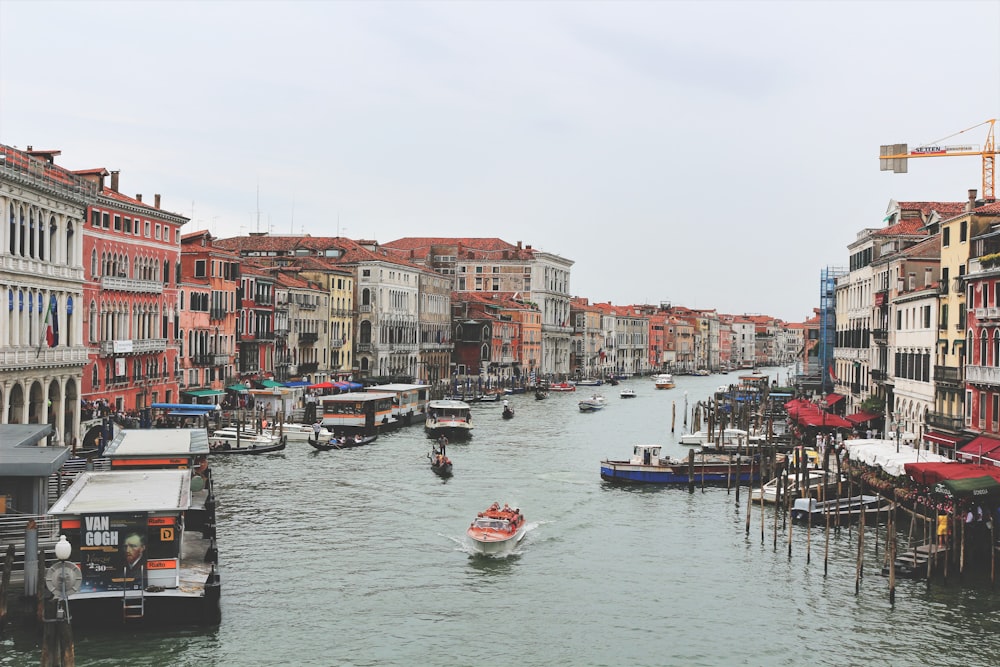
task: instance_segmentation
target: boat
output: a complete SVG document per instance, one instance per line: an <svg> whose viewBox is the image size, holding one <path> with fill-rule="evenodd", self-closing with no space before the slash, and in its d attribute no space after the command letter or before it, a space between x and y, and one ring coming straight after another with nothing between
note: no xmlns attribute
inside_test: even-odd
<svg viewBox="0 0 1000 667"><path fill-rule="evenodd" d="M653 376L653 380L657 389L671 389L675 387L674 380L672 374L666 373L661 373Z"/></svg>
<svg viewBox="0 0 1000 667"><path fill-rule="evenodd" d="M270 427L271 434L275 436L282 435L286 437L287 441L294 442L303 442L316 439L316 431L312 425L292 423L280 423ZM324 442L329 441L332 436L332 432L325 428L320 428L318 440Z"/></svg>
<svg viewBox="0 0 1000 667"><path fill-rule="evenodd" d="M547 398L549 394L548 391L542 388L537 388L534 393L536 400L543 400Z"/></svg>
<svg viewBox="0 0 1000 667"><path fill-rule="evenodd" d="M753 483L759 480L759 467L752 465L753 460L750 456L729 454L697 454L692 461L660 456L662 445L634 445L632 458L625 460L614 460L606 459L601 461L601 478L608 481L659 484L720 484Z"/></svg>
<svg viewBox="0 0 1000 667"><path fill-rule="evenodd" d="M828 516L831 525L842 525L855 522L863 515L867 518L877 519L879 515L886 516L892 507L892 502L877 495L856 495L848 497L820 501L815 498L795 498L791 512L791 518L799 523L825 524Z"/></svg>
<svg viewBox="0 0 1000 667"><path fill-rule="evenodd" d="M494 503L487 510L479 513L467 530L467 535L471 539L472 545L477 552L484 555L495 555L505 553L510 550L523 539L525 532L525 519L520 510L511 508L506 504L501 508L498 503Z"/></svg>
<svg viewBox="0 0 1000 667"><path fill-rule="evenodd" d="M637 394L636 395L635 389L627 388L620 391L620 397L624 399L631 398L635 398Z"/></svg>
<svg viewBox="0 0 1000 667"><path fill-rule="evenodd" d="M495 402L499 401L501 397L500 393L491 392L489 393L484 393L478 397L478 402Z"/></svg>
<svg viewBox="0 0 1000 667"><path fill-rule="evenodd" d="M604 408L606 404L604 396L594 395L592 397L579 401L578 405L581 412L593 412Z"/></svg>
<svg viewBox="0 0 1000 667"><path fill-rule="evenodd" d="M514 416L514 409L504 400L504 405L502 413L502 419L512 419Z"/></svg>
<svg viewBox="0 0 1000 667"><path fill-rule="evenodd" d="M428 456L430 460L432 470L437 474L443 477L450 477L452 474L452 463L449 457L447 457L444 446L438 447L434 446Z"/></svg>
<svg viewBox="0 0 1000 667"><path fill-rule="evenodd" d="M752 490L750 496L752 501L762 501L768 503L777 503L781 486L781 480L784 480L784 490L781 495L790 498L803 497L801 486L809 486L809 497L829 498L837 495L838 481L838 474L817 469L807 471L804 477L802 473L796 473L774 478L758 488ZM839 480L841 485L846 483L848 478L844 475L840 475Z"/></svg>
<svg viewBox="0 0 1000 667"><path fill-rule="evenodd" d="M724 448L732 448L746 444L748 436L748 432L744 430L735 428L727 428L723 430L720 440L717 430L714 434L708 431L700 430L693 433L684 434L680 436L679 443L683 445L696 445L713 447L719 445Z"/></svg>
<svg viewBox="0 0 1000 667"><path fill-rule="evenodd" d="M576 381L576 386L600 386L603 384L602 380L594 378L587 378Z"/></svg>
<svg viewBox="0 0 1000 667"><path fill-rule="evenodd" d="M238 431L236 427L230 426L215 430L209 437L210 453L230 455L241 454L259 454L278 451L285 449L288 436L283 435L279 437L267 432L258 433L245 429Z"/></svg>
<svg viewBox="0 0 1000 667"><path fill-rule="evenodd" d="M425 422L425 430L429 436L437 438L443 435L450 437L470 437L473 428L470 404L461 401L451 400L432 400L428 405L428 413Z"/></svg>
<svg viewBox="0 0 1000 667"><path fill-rule="evenodd" d="M309 444L316 449L322 451L327 451L335 449L341 449L358 447L372 443L378 438L377 434L362 435L361 433L357 433L352 436L348 436L332 437L326 441L322 441L318 442L312 439L308 440Z"/></svg>
<svg viewBox="0 0 1000 667"><path fill-rule="evenodd" d="M549 391L558 392L572 392L576 391L576 387L574 383L570 382L562 382L558 383L553 383L549 385Z"/></svg>

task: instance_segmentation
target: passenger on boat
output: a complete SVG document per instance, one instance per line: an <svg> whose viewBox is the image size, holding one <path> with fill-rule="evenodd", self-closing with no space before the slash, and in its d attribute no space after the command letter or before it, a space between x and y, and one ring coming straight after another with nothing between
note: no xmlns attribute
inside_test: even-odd
<svg viewBox="0 0 1000 667"><path fill-rule="evenodd" d="M359 433L355 435L354 439L355 443L359 443L363 440L363 436Z"/></svg>
<svg viewBox="0 0 1000 667"><path fill-rule="evenodd" d="M442 435L439 439L439 448L442 455L446 455L446 447L448 443L446 436Z"/></svg>

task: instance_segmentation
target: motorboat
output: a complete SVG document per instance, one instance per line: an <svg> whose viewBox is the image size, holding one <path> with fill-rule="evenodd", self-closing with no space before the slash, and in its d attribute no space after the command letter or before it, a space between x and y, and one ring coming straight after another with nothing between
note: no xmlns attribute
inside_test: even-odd
<svg viewBox="0 0 1000 667"><path fill-rule="evenodd" d="M621 390L620 395L621 398L626 399L631 398L635 398L637 394L636 394L635 390L630 388L625 389Z"/></svg>
<svg viewBox="0 0 1000 667"><path fill-rule="evenodd" d="M428 435L436 439L443 435L450 437L470 437L473 428L471 410L470 405L462 401L444 399L440 400L430 401L428 405L428 411L425 423L425 429Z"/></svg>
<svg viewBox="0 0 1000 667"><path fill-rule="evenodd" d="M793 498L806 497L804 486L808 488L808 496L821 499L827 499L838 495L838 479L842 489L847 480L847 476L824 471L820 469L810 469L805 474L795 473L777 477L767 482L761 487L753 489L750 496L752 501L762 501L768 503L776 503L779 499L779 490L782 497Z"/></svg>
<svg viewBox="0 0 1000 667"><path fill-rule="evenodd" d="M281 423L268 427L272 435L284 435L289 442L303 442L317 439L316 431L312 425L293 423ZM318 438L319 442L324 443L330 440L333 434L326 427L321 427L319 433Z"/></svg>
<svg viewBox="0 0 1000 667"><path fill-rule="evenodd" d="M718 431L712 432L701 430L691 433L680 435L679 443L683 445L694 445L707 446L711 447L717 444L724 448L734 448L742 444L746 444L748 436L748 432L744 430L735 428L727 428L723 430L720 438Z"/></svg>
<svg viewBox="0 0 1000 667"><path fill-rule="evenodd" d="M549 385L549 391L558 392L572 392L576 391L576 385L571 382L561 382L559 383L553 383Z"/></svg>
<svg viewBox="0 0 1000 667"><path fill-rule="evenodd" d="M278 436L266 431L259 433L252 430L244 429L240 430L233 425L215 430L209 437L210 454L258 454L282 450L286 448L287 435Z"/></svg>
<svg viewBox="0 0 1000 667"><path fill-rule="evenodd" d="M498 503L494 503L487 510L480 512L467 529L467 534L474 549L479 553L485 555L496 555L506 553L512 549L523 539L525 532L525 519L519 509L510 508L506 503L501 509Z"/></svg>
<svg viewBox="0 0 1000 667"><path fill-rule="evenodd" d="M581 412L593 412L604 408L606 404L606 400L603 396L593 395L592 397L579 401L578 405Z"/></svg>
<svg viewBox="0 0 1000 667"><path fill-rule="evenodd" d="M632 457L627 460L601 460L601 478L608 481L659 484L718 484L753 483L759 481L759 467L754 465L751 456L728 454L696 454L691 460L686 460L660 456L662 447L658 445L635 445Z"/></svg>
<svg viewBox="0 0 1000 667"><path fill-rule="evenodd" d="M887 516L892 507L892 502L877 495L857 495L848 497L825 500L818 500L812 497L795 499L791 512L791 518L796 522L826 525L828 516L831 525L842 525L855 522L863 515L866 519L871 518L876 521L879 516Z"/></svg>
<svg viewBox="0 0 1000 667"><path fill-rule="evenodd" d="M600 386L604 383L601 379L593 378L586 378L577 381L576 384L578 386Z"/></svg>
<svg viewBox="0 0 1000 667"><path fill-rule="evenodd" d="M318 442L311 439L307 441L314 448L321 451L327 451L335 449L342 449L358 447L372 443L378 438L377 434L371 434L365 435L361 433L357 433L352 436L347 436L331 437L325 441Z"/></svg>
<svg viewBox="0 0 1000 667"><path fill-rule="evenodd" d="M661 373L653 376L653 379L656 389L671 389L675 387L674 380L672 374L666 373Z"/></svg>

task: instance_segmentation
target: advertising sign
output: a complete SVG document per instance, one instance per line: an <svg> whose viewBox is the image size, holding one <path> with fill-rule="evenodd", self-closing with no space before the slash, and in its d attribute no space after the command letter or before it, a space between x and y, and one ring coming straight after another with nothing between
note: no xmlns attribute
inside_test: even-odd
<svg viewBox="0 0 1000 667"><path fill-rule="evenodd" d="M145 589L145 551L147 543L147 515L143 513L86 514L81 517L80 553L81 557L80 567L82 574L81 592L94 592Z"/></svg>

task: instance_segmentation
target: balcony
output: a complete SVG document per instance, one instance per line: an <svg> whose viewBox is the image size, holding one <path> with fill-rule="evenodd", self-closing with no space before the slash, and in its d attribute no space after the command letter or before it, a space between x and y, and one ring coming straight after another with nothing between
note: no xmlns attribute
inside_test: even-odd
<svg viewBox="0 0 1000 667"><path fill-rule="evenodd" d="M888 332L886 329L872 329L871 334L877 344L882 345L886 345Z"/></svg>
<svg viewBox="0 0 1000 667"><path fill-rule="evenodd" d="M1000 386L1000 367L967 365L965 368L965 376L966 382L979 385Z"/></svg>
<svg viewBox="0 0 1000 667"><path fill-rule="evenodd" d="M313 303L303 303L299 305L302 310L314 311L318 308L317 304Z"/></svg>
<svg viewBox="0 0 1000 667"><path fill-rule="evenodd" d="M370 305L361 305L358 309L360 313L368 313L372 312L372 306Z"/></svg>
<svg viewBox="0 0 1000 667"><path fill-rule="evenodd" d="M373 352L373 344L369 343L357 343L357 352L362 353L369 353Z"/></svg>
<svg viewBox="0 0 1000 667"><path fill-rule="evenodd" d="M227 315L227 311L221 308L211 308L209 312L210 320L221 320L225 319Z"/></svg>
<svg viewBox="0 0 1000 667"><path fill-rule="evenodd" d="M100 345L100 355L103 357L122 354L141 354L162 352L166 350L167 339L125 339L123 340L102 341Z"/></svg>
<svg viewBox="0 0 1000 667"><path fill-rule="evenodd" d="M878 382L884 382L888 379L888 375L886 371L877 369L871 369L871 377L873 381Z"/></svg>
<svg viewBox="0 0 1000 667"><path fill-rule="evenodd" d="M963 429L963 417L959 416L952 416L944 413L934 412L929 412L927 415L927 424L930 428L946 430L955 433L960 433Z"/></svg>
<svg viewBox="0 0 1000 667"><path fill-rule="evenodd" d="M29 369L77 366L81 367L88 362L88 351L86 347L69 347L63 346L52 348L44 347L40 349L33 347L20 349L0 348L0 362L6 370L15 372Z"/></svg>
<svg viewBox="0 0 1000 667"><path fill-rule="evenodd" d="M986 307L982 308L977 308L973 309L976 318L979 322L996 321L1000 320L1000 307Z"/></svg>
<svg viewBox="0 0 1000 667"><path fill-rule="evenodd" d="M101 286L102 290L110 290L137 293L150 293L161 294L163 291L163 283L159 281L131 279L131 278L112 276L103 276L101 279Z"/></svg>
<svg viewBox="0 0 1000 667"><path fill-rule="evenodd" d="M962 367L954 367L948 366L934 365L934 378L935 384L956 388L960 388L964 386L964 375Z"/></svg>
<svg viewBox="0 0 1000 667"><path fill-rule="evenodd" d="M301 344L312 344L318 342L318 333L314 332L304 332L298 334L298 342Z"/></svg>
<svg viewBox="0 0 1000 667"><path fill-rule="evenodd" d="M318 362L310 362L306 363L302 363L298 364L298 374L306 374L313 373L317 371L319 366Z"/></svg>
<svg viewBox="0 0 1000 667"><path fill-rule="evenodd" d="M275 340L275 333L272 331L265 331L263 332L257 332L256 337L257 340L266 341L271 341Z"/></svg>

